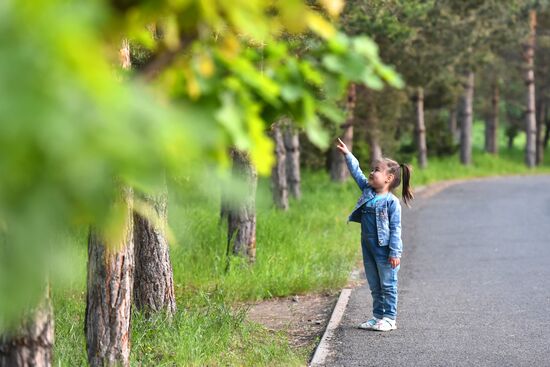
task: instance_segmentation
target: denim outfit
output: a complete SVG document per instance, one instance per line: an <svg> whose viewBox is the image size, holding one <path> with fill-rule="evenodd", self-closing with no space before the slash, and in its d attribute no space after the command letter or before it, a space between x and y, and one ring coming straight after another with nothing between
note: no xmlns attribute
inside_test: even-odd
<svg viewBox="0 0 550 367"><path fill-rule="evenodd" d="M400 257L402 252L401 229L401 208L398 200L391 192L383 197L376 197L376 193L368 183L367 179L360 169L357 159L350 153L346 155L346 161L351 174L363 192L349 219L349 221L361 222L361 241L363 260L367 280L370 288L373 301L373 316L380 319L386 317L395 320L397 315L397 303L398 299L397 288L398 280L397 276L400 266L393 269L389 262L389 257Z"/></svg>
<svg viewBox="0 0 550 367"><path fill-rule="evenodd" d="M361 243L364 266L367 280L370 288L373 301L373 316L379 319L386 317L395 320L397 313L397 303L398 299L397 288L398 281L397 276L399 266L393 269L389 262L389 246L379 246L376 222L376 212L374 204L371 206L368 201L361 209Z"/></svg>

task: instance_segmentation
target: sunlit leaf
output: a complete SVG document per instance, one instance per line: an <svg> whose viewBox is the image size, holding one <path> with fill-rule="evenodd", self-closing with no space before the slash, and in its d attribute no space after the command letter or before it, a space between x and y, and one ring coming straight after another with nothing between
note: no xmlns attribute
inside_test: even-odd
<svg viewBox="0 0 550 367"><path fill-rule="evenodd" d="M345 5L345 4L344 0L319 0L319 1L323 7L328 13L331 17L335 18L339 16L342 11Z"/></svg>
<svg viewBox="0 0 550 367"><path fill-rule="evenodd" d="M318 35L327 40L333 37L336 33L336 31L332 24L323 18L320 14L312 12L307 12L305 19L309 29Z"/></svg>
<svg viewBox="0 0 550 367"><path fill-rule="evenodd" d="M164 35L163 40L168 48L174 50L178 48L180 44L179 33L179 28L178 23L174 16L169 16L164 19L163 26L163 31Z"/></svg>

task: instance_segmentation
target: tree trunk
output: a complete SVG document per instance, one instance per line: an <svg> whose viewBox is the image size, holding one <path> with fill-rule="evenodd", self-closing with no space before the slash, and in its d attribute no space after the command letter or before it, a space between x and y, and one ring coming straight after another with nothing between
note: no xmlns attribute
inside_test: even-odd
<svg viewBox="0 0 550 367"><path fill-rule="evenodd" d="M381 147L379 143L379 139L378 132L372 129L369 133L370 156L371 163L372 162L376 162L376 161L381 159L382 157L382 151Z"/></svg>
<svg viewBox="0 0 550 367"><path fill-rule="evenodd" d="M276 161L274 166L272 169L271 181L273 201L276 207L283 210L287 210L289 206L288 197L288 192L286 171L287 167L286 158L286 152L281 130L282 121L278 121L272 125L272 134L275 145L275 149Z"/></svg>
<svg viewBox="0 0 550 367"><path fill-rule="evenodd" d="M52 360L52 350L54 342L54 325L53 310L49 294L49 287L46 287L44 294L38 305L30 312L26 313L21 324L16 330L0 335L0 367L44 367L51 366Z"/></svg>
<svg viewBox="0 0 550 367"><path fill-rule="evenodd" d="M119 187L118 196L112 207L124 218L123 227L115 239L112 233L107 237L94 228L90 229L88 241L87 298L85 317L85 327L88 361L91 367L100 366L128 366L130 349L130 327L134 269L133 216L133 190L127 187ZM128 70L131 66L129 42L125 39L119 52L121 67Z"/></svg>
<svg viewBox="0 0 550 367"><path fill-rule="evenodd" d="M297 199L301 199L301 185L300 162L300 144L298 132L289 125L284 128L283 137L286 153L286 164L287 182L290 195Z"/></svg>
<svg viewBox="0 0 550 367"><path fill-rule="evenodd" d="M498 134L499 112L499 90L497 82L495 81L492 88L491 110L486 129L486 152L493 154L498 154Z"/></svg>
<svg viewBox="0 0 550 367"><path fill-rule="evenodd" d="M473 71L468 71L463 100L463 119L461 125L460 159L462 164L467 165L471 164L472 146L472 134L473 112L474 79L474 75Z"/></svg>
<svg viewBox="0 0 550 367"><path fill-rule="evenodd" d="M426 168L428 163L427 154L426 135L424 115L424 93L422 87L417 87L416 104L416 127L415 131L416 137L416 143L418 151L418 159L419 167L422 169Z"/></svg>
<svg viewBox="0 0 550 367"><path fill-rule="evenodd" d="M544 99L540 99L538 107L539 113L537 117L536 136L536 164L539 165L543 163L544 157L544 131L545 120L546 106L546 102Z"/></svg>
<svg viewBox="0 0 550 367"><path fill-rule="evenodd" d="M367 140L369 144L370 162L373 163L378 160L382 158L382 150L379 142L380 134L378 127L378 117L375 110L370 105L370 109L367 112L366 118L367 130Z"/></svg>
<svg viewBox="0 0 550 367"><path fill-rule="evenodd" d="M241 180L244 186L245 195L232 204L229 209L228 218L228 254L232 244L232 254L244 256L251 262L255 262L256 250L256 217L255 200L257 184L257 174L247 154L233 149L232 154L234 176Z"/></svg>
<svg viewBox="0 0 550 367"><path fill-rule="evenodd" d="M134 247L135 261L134 284L134 302L137 308L147 313L165 312L171 316L176 312L176 305L174 292L173 275L168 243L166 236L167 214L167 196L166 187L162 192L155 196L140 195L149 208L153 210L152 217L147 218L134 211Z"/></svg>
<svg viewBox="0 0 550 367"><path fill-rule="evenodd" d="M459 139L459 137L457 125L457 112L455 108L449 110L449 116L448 125L449 131L453 137L453 141L455 141Z"/></svg>
<svg viewBox="0 0 550 367"><path fill-rule="evenodd" d="M507 149L510 150L512 149L514 144L515 136L511 135L508 136L507 145Z"/></svg>
<svg viewBox="0 0 550 367"><path fill-rule="evenodd" d="M547 118L548 113L547 108L548 108L546 103L545 109L546 107L545 115L544 113L545 119L545 123L546 127L545 134L543 140L543 149L546 149L548 145L548 141L550 140L550 119Z"/></svg>
<svg viewBox="0 0 550 367"><path fill-rule="evenodd" d="M526 134L525 162L528 167L534 167L536 164L536 128L535 105L535 88L534 65L535 40L536 34L536 10L531 10L529 15L530 33L527 41L525 45L525 59L526 69L525 73L526 95L526 124L525 128Z"/></svg>
<svg viewBox="0 0 550 367"><path fill-rule="evenodd" d="M130 349L130 327L132 296L134 261L132 201L132 190L128 188L120 189L120 198L115 205L119 205L123 208L125 217L123 232L118 240L113 238L108 243L106 238L96 230L92 229L89 234L88 245L87 300L86 308L85 325L88 359L90 366L128 366Z"/></svg>
<svg viewBox="0 0 550 367"><path fill-rule="evenodd" d="M347 115L345 123L341 125L342 130L341 139L346 145L350 151L352 151L353 141L353 131L354 111L356 103L356 89L355 84L351 84L348 91L348 95L346 105L346 109ZM343 182L348 178L349 174L345 160L341 152L336 147L332 146L331 149L331 161L330 173L332 181L337 182Z"/></svg>

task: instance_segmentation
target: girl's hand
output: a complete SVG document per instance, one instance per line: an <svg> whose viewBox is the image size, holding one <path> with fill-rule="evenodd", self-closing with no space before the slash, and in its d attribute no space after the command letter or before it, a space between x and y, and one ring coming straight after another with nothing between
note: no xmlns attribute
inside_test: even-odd
<svg viewBox="0 0 550 367"><path fill-rule="evenodd" d="M400 258L390 257L389 260L390 264L394 269L398 266L400 265Z"/></svg>
<svg viewBox="0 0 550 367"><path fill-rule="evenodd" d="M349 151L346 145L342 142L340 138L338 138L338 141L336 146L339 151L343 154L345 155L345 154L349 153Z"/></svg>

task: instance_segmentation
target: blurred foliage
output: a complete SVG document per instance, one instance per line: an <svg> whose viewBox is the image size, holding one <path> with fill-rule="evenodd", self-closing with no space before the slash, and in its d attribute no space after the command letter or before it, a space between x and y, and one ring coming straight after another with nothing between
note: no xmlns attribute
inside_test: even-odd
<svg viewBox="0 0 550 367"><path fill-rule="evenodd" d="M119 0L107 1L49 1L5 0L0 5L0 144L0 327L24 305L32 304L36 289L43 287L46 272L54 278L71 272L71 242L65 233L95 225L106 228L121 221L121 209L112 205L119 185L129 185L145 192L154 191L166 173L170 179L189 182L204 191L216 182L216 176L205 174L205 168L227 164L227 147L234 146L249 151L260 172L267 173L273 161L272 143L265 132L278 115L291 115L314 143L322 147L328 144L328 135L320 122L319 114L338 122L341 118L337 102L349 81L364 83L371 88L381 88L384 82L394 86L402 86L399 76L379 59L377 45L365 36L347 37L332 25L342 2L321 1L317 11L298 0L279 1L255 0L225 2L184 0L148 1ZM134 70L127 72L119 69L119 49L122 39L129 39L133 49ZM306 50L297 50L287 38L303 33L311 40Z"/></svg>

